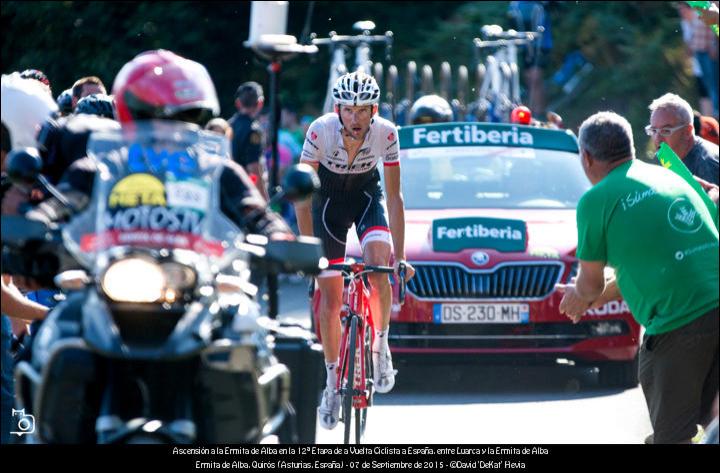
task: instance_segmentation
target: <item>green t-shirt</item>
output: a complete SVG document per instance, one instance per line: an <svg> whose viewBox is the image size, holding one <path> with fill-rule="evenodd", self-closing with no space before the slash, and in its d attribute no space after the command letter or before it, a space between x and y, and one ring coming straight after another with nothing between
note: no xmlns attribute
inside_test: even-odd
<svg viewBox="0 0 720 473"><path fill-rule="evenodd" d="M719 305L719 297L718 233L710 214L700 197L681 177L663 167L632 160L617 167L582 196L577 209L578 239L577 258L586 261L601 261L616 269L618 286L636 320L645 327L648 334L659 334L678 328Z"/></svg>

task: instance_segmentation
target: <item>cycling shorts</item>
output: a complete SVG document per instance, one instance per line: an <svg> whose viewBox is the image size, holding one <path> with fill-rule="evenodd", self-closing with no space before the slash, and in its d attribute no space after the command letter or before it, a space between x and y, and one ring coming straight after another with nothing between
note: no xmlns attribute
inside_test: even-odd
<svg viewBox="0 0 720 473"><path fill-rule="evenodd" d="M314 234L321 239L326 257L331 264L342 263L345 259L347 233L354 223L363 253L368 242L381 241L390 245L391 240L384 197L379 185L376 189L368 189L353 193L347 197L320 195L314 197L312 210ZM324 270L318 277L328 277L341 275L338 271Z"/></svg>

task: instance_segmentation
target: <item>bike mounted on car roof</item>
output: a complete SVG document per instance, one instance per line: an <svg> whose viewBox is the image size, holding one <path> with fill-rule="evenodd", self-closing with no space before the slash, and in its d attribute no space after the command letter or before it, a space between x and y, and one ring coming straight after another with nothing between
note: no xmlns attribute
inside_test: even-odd
<svg viewBox="0 0 720 473"><path fill-rule="evenodd" d="M381 44L385 46L385 61L390 62L392 54L393 34L390 30L381 35L371 35L372 30L376 27L374 23L368 20L355 22L353 28L363 33L353 35L339 35L334 31L330 32L328 38L317 38L316 33L311 34L312 44L329 46L331 54L331 59L328 83L323 109L323 113L333 112L333 102L332 89L338 78L348 72L348 68L346 59L349 48L355 48L355 58L354 71L361 71L374 75L377 82L382 84L383 76L383 66L381 62L374 62L371 58L371 46L375 44ZM394 65L389 67L387 81L388 85L385 89L385 100L380 103L381 115L386 115L389 110L391 114L396 100L394 93L397 76L397 70Z"/></svg>

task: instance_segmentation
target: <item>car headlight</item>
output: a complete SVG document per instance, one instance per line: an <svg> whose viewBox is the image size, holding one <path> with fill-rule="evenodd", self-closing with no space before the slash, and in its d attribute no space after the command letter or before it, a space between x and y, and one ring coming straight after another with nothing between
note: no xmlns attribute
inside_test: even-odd
<svg viewBox="0 0 720 473"><path fill-rule="evenodd" d="M140 258L127 258L116 261L109 266L102 278L101 285L104 292L109 298L119 302L149 303L161 301L164 297L167 284L167 278L161 266L153 261Z"/></svg>

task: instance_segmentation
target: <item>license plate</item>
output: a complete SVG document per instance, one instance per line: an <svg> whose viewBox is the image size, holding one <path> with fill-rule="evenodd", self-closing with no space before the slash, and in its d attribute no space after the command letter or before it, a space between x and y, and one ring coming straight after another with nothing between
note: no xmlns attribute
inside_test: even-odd
<svg viewBox="0 0 720 473"><path fill-rule="evenodd" d="M485 303L487 304L435 304L433 310L433 320L435 324L498 324L507 323L516 324L529 322L529 304L523 304Z"/></svg>

